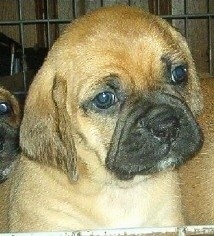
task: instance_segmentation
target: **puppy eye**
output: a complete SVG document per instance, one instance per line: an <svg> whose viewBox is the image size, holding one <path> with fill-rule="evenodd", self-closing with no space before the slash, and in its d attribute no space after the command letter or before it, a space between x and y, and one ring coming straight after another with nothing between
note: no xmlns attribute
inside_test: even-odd
<svg viewBox="0 0 214 236"><path fill-rule="evenodd" d="M100 93L96 95L92 102L93 102L94 106L95 106L100 109L107 109L114 105L117 101L116 95L111 92L107 91L104 92Z"/></svg>
<svg viewBox="0 0 214 236"><path fill-rule="evenodd" d="M171 71L171 83L175 85L179 85L187 81L187 68L185 66L181 65L177 66Z"/></svg>
<svg viewBox="0 0 214 236"><path fill-rule="evenodd" d="M5 115L9 114L12 110L11 106L7 103L5 102L0 102L0 115Z"/></svg>

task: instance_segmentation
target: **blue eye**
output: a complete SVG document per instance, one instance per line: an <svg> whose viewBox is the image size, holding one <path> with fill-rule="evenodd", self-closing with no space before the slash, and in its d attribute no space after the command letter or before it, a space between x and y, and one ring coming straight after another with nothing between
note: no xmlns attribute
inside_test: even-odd
<svg viewBox="0 0 214 236"><path fill-rule="evenodd" d="M5 115L10 113L12 109L11 108L11 107L8 103L4 102L0 102L0 115Z"/></svg>
<svg viewBox="0 0 214 236"><path fill-rule="evenodd" d="M106 91L98 94L97 94L93 100L93 103L97 108L102 109L107 109L109 108L117 102L116 95L111 92Z"/></svg>
<svg viewBox="0 0 214 236"><path fill-rule="evenodd" d="M172 70L171 75L171 80L172 84L178 85L183 83L187 81L187 70L185 66L181 65L176 67Z"/></svg>

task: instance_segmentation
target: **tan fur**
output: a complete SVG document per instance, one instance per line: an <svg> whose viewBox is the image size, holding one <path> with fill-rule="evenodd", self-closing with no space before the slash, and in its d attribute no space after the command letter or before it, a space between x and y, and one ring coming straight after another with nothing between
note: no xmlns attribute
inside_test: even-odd
<svg viewBox="0 0 214 236"><path fill-rule="evenodd" d="M190 161L185 164L180 170L181 179L182 199L183 203L185 207L185 214L189 224L214 224L214 160L214 99L213 95L214 89L214 78L212 77L203 76L201 80L202 90L204 98L204 109L202 114L199 118L199 121L204 133L204 144L200 154Z"/></svg>
<svg viewBox="0 0 214 236"><path fill-rule="evenodd" d="M8 210L9 203L8 205L9 199L9 189L10 183L9 185L9 180L5 181L7 182L1 184L0 187L0 219L0 232L8 232Z"/></svg>
<svg viewBox="0 0 214 236"><path fill-rule="evenodd" d="M105 160L116 124L117 116L101 116L92 112L88 114L82 109L82 105L87 99L92 98L103 84L112 74L119 77L126 93L127 99L137 96L141 93L160 88L164 89L177 96L184 97L194 115L200 112L202 106L199 86L194 64L186 43L182 36L161 19L150 15L136 8L117 6L99 10L76 21L72 24L54 45L41 69L38 73L30 88L26 104L24 117L21 129L21 137L22 153L20 162L13 176L10 195L9 226L10 231L41 231L89 229L98 228L110 228L156 226L172 226L184 224L181 207L180 190L177 172L170 170L149 176L136 176L133 180L127 181L119 180L105 168ZM184 60L188 65L188 84L182 92L178 93L170 88L167 84L161 59L163 55L169 55L179 62Z"/></svg>
<svg viewBox="0 0 214 236"><path fill-rule="evenodd" d="M7 90L2 87L0 87L0 99L1 103L2 101L10 103L13 110L13 114L12 116L8 116L6 121L9 125L10 126L15 128L19 127L21 119L20 114L20 110L18 102L14 96ZM4 183L0 184L0 232L8 230L5 227L7 220L7 214L8 210L7 209L8 205L7 205L9 198L9 190L8 192L9 186L9 182L8 180ZM10 160L10 153L8 153L8 160Z"/></svg>

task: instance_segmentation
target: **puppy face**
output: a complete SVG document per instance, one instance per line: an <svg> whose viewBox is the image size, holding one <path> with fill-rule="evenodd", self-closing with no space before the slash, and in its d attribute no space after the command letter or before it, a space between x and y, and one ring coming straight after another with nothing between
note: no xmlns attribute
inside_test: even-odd
<svg viewBox="0 0 214 236"><path fill-rule="evenodd" d="M196 122L194 116L201 110L201 100L197 77L191 55L184 38L163 20L135 8L120 6L101 9L74 22L54 45L31 87L27 101L23 123L21 130L21 143L24 153L30 158L56 167L65 171L71 178L75 178L76 174L101 181L120 180L129 180L139 175L145 176L170 167L178 166L196 153L201 146L202 141L200 129Z"/></svg>
<svg viewBox="0 0 214 236"><path fill-rule="evenodd" d="M3 182L8 176L11 171L14 161L16 160L19 148L19 135L20 115L19 106L17 101L13 95L9 93L6 89L0 88L0 182Z"/></svg>

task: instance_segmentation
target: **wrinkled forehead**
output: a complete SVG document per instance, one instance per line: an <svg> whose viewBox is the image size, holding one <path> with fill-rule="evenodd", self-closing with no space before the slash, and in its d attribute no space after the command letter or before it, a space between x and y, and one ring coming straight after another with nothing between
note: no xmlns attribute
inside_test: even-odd
<svg viewBox="0 0 214 236"><path fill-rule="evenodd" d="M85 83L85 81L92 81L96 83L96 80L99 80L112 74L118 75L118 77L123 78L127 83L132 79L136 82L144 80L144 85L147 86L150 82L156 83L156 80L160 80L164 69L168 64L176 63L174 64L186 63L184 53L174 43L168 44L164 38L156 35L146 35L139 35L131 38L125 35L118 37L113 36L108 38L94 37L93 40L89 40L83 44L75 48L76 53L75 53L72 64L72 70L68 75L74 75L75 79L79 79L74 83ZM141 81L140 85L142 85Z"/></svg>
<svg viewBox="0 0 214 236"><path fill-rule="evenodd" d="M95 21L89 18L71 26L58 42L58 54L61 59L58 64L58 68L67 78L73 76L72 83L85 83L85 81L92 81L95 83L99 80L113 73L118 75L128 81L131 77L136 83L143 78L145 85L151 81L154 83L156 79L160 79L162 70L166 63L170 63L179 64L186 60L185 50L180 46L181 36L175 37L176 33L171 27L162 20L147 14L145 17L135 16L126 17L119 19L118 15L112 18L100 19ZM174 36L171 34L173 30Z"/></svg>
<svg viewBox="0 0 214 236"><path fill-rule="evenodd" d="M111 39L104 41L99 40L95 42L97 43L83 45L80 51L81 52L77 52L75 59L73 63L74 69L82 78L88 78L93 77L95 80L96 75L100 77L113 73L131 77L136 76L146 76L151 75L153 69L155 70L156 67L160 67L162 63L161 60L162 56L164 53L162 46L158 42L154 42L151 44L147 43L152 40L148 38L136 39L132 41L122 37L116 41L117 40Z"/></svg>

